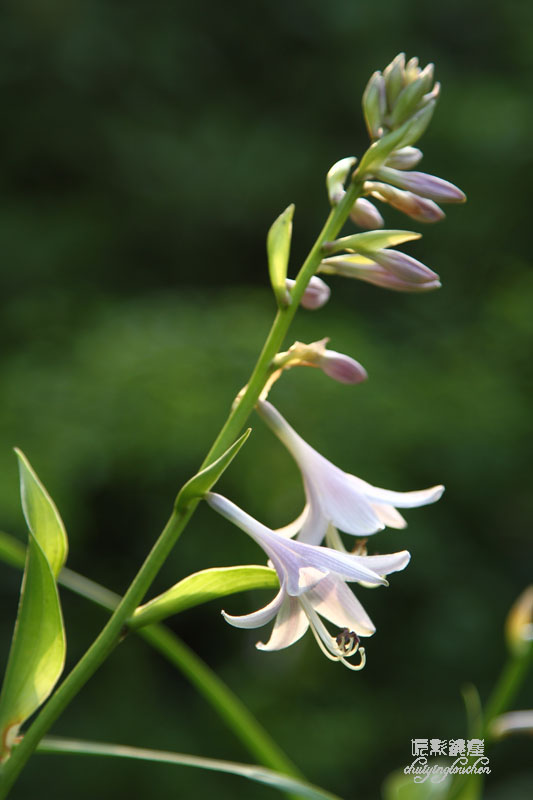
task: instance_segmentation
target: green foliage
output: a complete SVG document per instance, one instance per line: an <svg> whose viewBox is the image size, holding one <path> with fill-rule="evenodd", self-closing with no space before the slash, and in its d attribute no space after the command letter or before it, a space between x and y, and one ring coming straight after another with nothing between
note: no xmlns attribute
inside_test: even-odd
<svg viewBox="0 0 533 800"><path fill-rule="evenodd" d="M292 221L294 213L294 205L290 204L276 219L269 230L267 237L267 248L269 275L273 289L280 307L287 306L290 302L285 284L289 260L292 232Z"/></svg>
<svg viewBox="0 0 533 800"><path fill-rule="evenodd" d="M402 770L390 775L385 782L383 788L383 800L446 800L448 791L451 784L451 778L448 777L439 782L432 782L430 778L422 782L415 783L413 775L405 775Z"/></svg>
<svg viewBox="0 0 533 800"><path fill-rule="evenodd" d="M0 727L3 757L8 755L15 742L19 727L48 697L60 676L65 663L66 645L63 622L56 582L45 553L30 531L27 557L15 630L0 699Z"/></svg>
<svg viewBox="0 0 533 800"><path fill-rule="evenodd" d="M338 252L343 249L365 252L371 252L379 249L391 247L410 241L416 240L421 238L421 234L417 232L398 230L377 230L343 237L328 245L327 249L328 253Z"/></svg>
<svg viewBox="0 0 533 800"><path fill-rule="evenodd" d="M196 474L183 486L178 495L175 506L177 511L184 511L192 500L203 497L215 484L237 454L248 438L251 432L251 428L248 428L220 457Z"/></svg>
<svg viewBox="0 0 533 800"><path fill-rule="evenodd" d="M20 488L22 507L29 531L28 545L17 619L0 699L0 726L3 756L8 755L14 743L20 726L49 696L63 670L66 651L66 640L56 579L66 557L67 539L62 521L52 500L22 452L17 450L20 472ZM17 551L6 536L8 558L13 562Z"/></svg>
<svg viewBox="0 0 533 800"><path fill-rule="evenodd" d="M188 576L170 589L137 609L134 615L128 623L133 629L159 621L192 607L229 594L259 588L278 588L279 584L276 572L268 567L258 566L237 566L239 567L211 568Z"/></svg>
<svg viewBox="0 0 533 800"><path fill-rule="evenodd" d="M215 759L203 758L184 754L153 750L106 743L46 737L39 748L40 752L46 753L69 754L122 758L191 767L228 773L267 785L280 791L293 793L299 797L315 800L341 800L336 796L302 780L278 773L260 766L241 764Z"/></svg>
<svg viewBox="0 0 533 800"><path fill-rule="evenodd" d="M21 501L25 519L29 529L39 544L49 564L53 574L56 578L65 562L67 556L68 546L65 528L53 501L42 484L23 453L18 449L16 449L20 473Z"/></svg>

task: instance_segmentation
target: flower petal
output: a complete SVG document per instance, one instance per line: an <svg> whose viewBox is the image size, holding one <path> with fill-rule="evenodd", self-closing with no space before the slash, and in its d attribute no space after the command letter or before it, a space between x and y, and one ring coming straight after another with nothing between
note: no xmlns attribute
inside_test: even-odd
<svg viewBox="0 0 533 800"><path fill-rule="evenodd" d="M440 499L444 491L444 486L439 485L423 490L404 492L399 492L382 489L374 486L354 476L350 476L355 483L359 490L364 492L369 499L378 503L386 504L396 506L402 508L417 507L435 502Z"/></svg>
<svg viewBox="0 0 533 800"><path fill-rule="evenodd" d="M333 576L328 576L305 595L317 612L338 627L355 631L358 635L369 636L375 632L375 627L361 604L345 582Z"/></svg>
<svg viewBox="0 0 533 800"><path fill-rule="evenodd" d="M221 612L226 622L236 627L248 629L260 627L271 621L279 611L285 597L287 596L284 587L281 587L278 593L273 600L264 607L255 612L246 615L236 616L228 614L224 611Z"/></svg>
<svg viewBox="0 0 533 800"><path fill-rule="evenodd" d="M283 649L293 644L301 638L308 629L309 623L306 615L298 600L293 597L287 596L280 609L270 638L266 644L259 642L256 645L257 649L264 651L271 651Z"/></svg>
<svg viewBox="0 0 533 800"><path fill-rule="evenodd" d="M372 503L372 507L379 518L386 526L397 529L402 529L407 526L407 522L397 510L393 506L386 504Z"/></svg>
<svg viewBox="0 0 533 800"><path fill-rule="evenodd" d="M396 553L381 555L371 555L363 557L371 570L381 576L402 570L407 566L410 560L410 553L404 550Z"/></svg>

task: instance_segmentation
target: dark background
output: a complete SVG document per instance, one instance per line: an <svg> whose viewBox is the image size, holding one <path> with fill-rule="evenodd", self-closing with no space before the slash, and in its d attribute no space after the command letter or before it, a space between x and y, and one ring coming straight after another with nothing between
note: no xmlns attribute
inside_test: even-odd
<svg viewBox="0 0 533 800"><path fill-rule="evenodd" d="M377 798L387 773L410 762L411 737L457 738L466 735L460 687L473 680L485 699L506 657L502 629L509 606L531 579L531 364L533 281L530 264L532 6L525 0L494 4L450 0L446 3L276 0L248 3L13 1L4 3L0 23L0 95L2 103L0 195L2 386L0 397L1 526L24 538L12 445L23 448L61 509L70 537L70 566L122 593L170 512L177 489L197 468L248 374L275 311L266 275L264 238L273 219L290 201L296 204L291 270L294 275L328 212L323 176L338 157L361 155L367 144L359 103L367 78L401 50L435 63L444 91L431 127L423 139L424 169L459 184L470 197L466 207L449 207L446 222L424 229L424 240L404 249L440 273L444 288L426 296L401 295L341 279L332 280L332 300L320 313L300 313L290 336L308 341L330 335L333 348L358 357L371 376L363 387L341 387L314 370L294 370L271 397L303 436L335 463L380 486L408 491L443 481L447 493L437 506L407 512L409 529L381 533L370 544L382 553L408 548L414 556L407 572L392 577L390 589L357 592L379 629L367 645L368 667L357 675L323 659L310 635L284 653L262 654L252 646L266 631L239 632L223 623L219 609L245 614L268 599L258 593L236 596L184 614L169 623L232 687L311 779L352 800ZM53 728L54 733L247 761L248 754L180 675L133 636L111 657ZM226 776L170 767L35 756L12 795L32 798L44 789L58 798L175 797L275 797L276 792ZM278 442L255 419L253 436L218 488L268 525L283 525L300 511L303 497L296 467ZM159 592L193 570L263 560L253 542L202 506L153 588ZM531 741L512 740L492 750L487 800L532 797ZM103 625L106 615L65 591L63 595L71 666ZM3 648L6 655L21 577L2 566ZM387 226L420 229L420 225L386 210ZM532 707L531 682L515 707Z"/></svg>

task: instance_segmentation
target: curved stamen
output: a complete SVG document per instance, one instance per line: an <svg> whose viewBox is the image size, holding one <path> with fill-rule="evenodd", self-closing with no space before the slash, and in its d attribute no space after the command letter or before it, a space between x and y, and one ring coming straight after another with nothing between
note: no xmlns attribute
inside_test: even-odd
<svg viewBox="0 0 533 800"><path fill-rule="evenodd" d="M340 661L346 667L355 671L359 671L365 666L366 660L365 649L360 647L360 640L356 633L344 627L335 638L331 635L315 610L303 595L299 599L309 621L312 632L321 650L328 659L334 661ZM351 664L347 660L358 652L360 653L360 660L358 664Z"/></svg>

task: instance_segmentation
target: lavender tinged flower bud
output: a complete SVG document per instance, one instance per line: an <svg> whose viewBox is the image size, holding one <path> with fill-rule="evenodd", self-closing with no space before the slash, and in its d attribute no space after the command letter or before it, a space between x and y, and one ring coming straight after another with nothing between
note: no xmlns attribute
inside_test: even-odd
<svg viewBox="0 0 533 800"><path fill-rule="evenodd" d="M323 356L319 358L316 365L328 376L339 382L347 384L357 384L366 380L368 376L366 371L360 363L346 355L333 351L325 350Z"/></svg>
<svg viewBox="0 0 533 800"><path fill-rule="evenodd" d="M441 287L438 275L419 262L401 253L384 249L379 252L378 256L380 264L374 254L368 256L349 254L331 257L323 260L319 266L319 271L326 274L334 274L346 277L355 278L380 287L403 292L425 292ZM393 263L395 255L400 257Z"/></svg>
<svg viewBox="0 0 533 800"><path fill-rule="evenodd" d="M391 154L387 159L386 166L399 170L411 169L419 163L423 156L423 154L421 150L417 148L408 146L409 147L404 147L392 152Z"/></svg>
<svg viewBox="0 0 533 800"><path fill-rule="evenodd" d="M326 337L321 340L307 344L300 342L295 342L287 352L279 353L274 360L274 367L279 370L288 369L297 366L308 366L320 368L325 374L341 383L352 384L357 384L367 379L367 373L360 363L348 356L325 348L330 339Z"/></svg>
<svg viewBox="0 0 533 800"><path fill-rule="evenodd" d="M382 216L376 207L369 201L364 198L359 198L355 203L350 212L350 217L352 221L360 227L366 229L371 230L384 227L385 222Z"/></svg>
<svg viewBox="0 0 533 800"><path fill-rule="evenodd" d="M441 220L446 216L438 205L431 200L419 197L418 195L378 182L367 182L365 185L365 190L374 197L386 203L416 220L425 223L433 223Z"/></svg>
<svg viewBox="0 0 533 800"><path fill-rule="evenodd" d="M387 104L385 86L385 81L381 72L375 71L371 77L365 89L362 100L364 116L369 134L371 139L379 138L383 132L382 128L384 118L387 112Z"/></svg>
<svg viewBox="0 0 533 800"><path fill-rule="evenodd" d="M425 173L411 171L407 172L386 167L382 167L376 171L376 177L382 181L406 190L411 191L418 195L438 202L453 203L461 203L466 201L466 196L458 187L447 181Z"/></svg>
<svg viewBox="0 0 533 800"><path fill-rule="evenodd" d="M425 283L431 281L438 280L439 276L425 265L407 254L397 251L386 249L382 249L372 253L372 257L375 262L389 271L401 279L413 283Z"/></svg>
<svg viewBox="0 0 533 800"><path fill-rule="evenodd" d="M330 288L324 281L314 275L310 280L305 290L300 302L303 307L309 310L315 310L320 308L328 302L331 292ZM295 281L291 279L286 279L286 286L289 291L294 287Z"/></svg>

